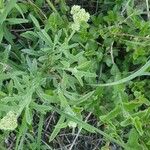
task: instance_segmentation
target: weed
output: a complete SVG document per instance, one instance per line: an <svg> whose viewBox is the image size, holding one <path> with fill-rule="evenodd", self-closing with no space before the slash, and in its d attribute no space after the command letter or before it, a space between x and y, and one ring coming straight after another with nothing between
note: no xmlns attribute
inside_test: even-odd
<svg viewBox="0 0 150 150"><path fill-rule="evenodd" d="M150 149L150 134L149 129L150 115L150 91L150 83L149 76L150 62L149 58L150 54L150 40L149 1L123 0L105 0L75 1L61 0L55 1L45 0L28 0L24 1L18 0L12 0L8 1L0 0L0 119L1 138L0 149L13 149L17 150L24 149L41 150L52 149L87 149L91 150L106 149L146 150Z"/></svg>

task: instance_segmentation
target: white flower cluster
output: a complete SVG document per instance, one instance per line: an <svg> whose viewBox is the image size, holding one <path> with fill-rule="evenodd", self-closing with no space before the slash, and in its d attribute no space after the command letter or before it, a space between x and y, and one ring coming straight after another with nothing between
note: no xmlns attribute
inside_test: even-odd
<svg viewBox="0 0 150 150"><path fill-rule="evenodd" d="M74 121L69 121L68 124L69 127L72 128L76 128L77 127L77 123L73 122Z"/></svg>
<svg viewBox="0 0 150 150"><path fill-rule="evenodd" d="M90 14L89 13L85 11L86 10L82 8L82 10L80 6L76 5L74 5L71 9L71 13L73 17L73 20L74 22L71 27L72 29L73 30L78 31L80 28L81 23L84 22L88 22L89 18L90 18Z"/></svg>
<svg viewBox="0 0 150 150"><path fill-rule="evenodd" d="M0 121L0 129L3 130L14 130L17 126L17 116L13 111L9 111L6 115L6 116L3 117Z"/></svg>

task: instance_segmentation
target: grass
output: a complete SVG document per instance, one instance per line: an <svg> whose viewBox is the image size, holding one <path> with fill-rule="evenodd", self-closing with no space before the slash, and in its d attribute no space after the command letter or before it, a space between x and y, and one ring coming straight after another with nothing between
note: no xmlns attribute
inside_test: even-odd
<svg viewBox="0 0 150 150"><path fill-rule="evenodd" d="M0 140L0 149L24 150L28 149L35 150L66 150L101 150L116 149L135 150L150 150L150 132L149 134L150 110L150 78L150 56L150 40L149 1L125 0L84 0L80 1L62 0L55 1L47 0L23 0L25 1L17 0L6 1L0 0ZM84 17L78 16L82 21L77 20L71 12L72 5L78 5L91 15L87 23L86 21L87 13Z"/></svg>

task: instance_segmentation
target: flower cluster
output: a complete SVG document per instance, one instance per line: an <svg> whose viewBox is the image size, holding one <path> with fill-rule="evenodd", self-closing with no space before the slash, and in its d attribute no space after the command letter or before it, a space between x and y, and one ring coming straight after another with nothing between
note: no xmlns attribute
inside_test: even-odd
<svg viewBox="0 0 150 150"><path fill-rule="evenodd" d="M69 127L72 128L76 128L77 127L77 123L73 122L74 121L69 121L68 124Z"/></svg>
<svg viewBox="0 0 150 150"><path fill-rule="evenodd" d="M9 111L6 115L6 116L3 117L0 121L0 129L3 130L14 130L17 126L17 116L13 111Z"/></svg>
<svg viewBox="0 0 150 150"><path fill-rule="evenodd" d="M73 17L73 20L74 22L71 27L72 29L73 30L78 31L80 28L81 23L84 22L88 22L89 18L90 18L90 14L89 13L85 11L86 10L82 8L82 10L80 6L76 5L74 5L71 9L71 13Z"/></svg>

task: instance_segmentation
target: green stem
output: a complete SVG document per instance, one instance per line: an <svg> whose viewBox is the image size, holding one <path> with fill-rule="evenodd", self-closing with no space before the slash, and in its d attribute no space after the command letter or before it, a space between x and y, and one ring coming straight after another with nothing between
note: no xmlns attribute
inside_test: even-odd
<svg viewBox="0 0 150 150"><path fill-rule="evenodd" d="M73 30L68 38L66 42L68 43L71 39L75 33L75 31Z"/></svg>

